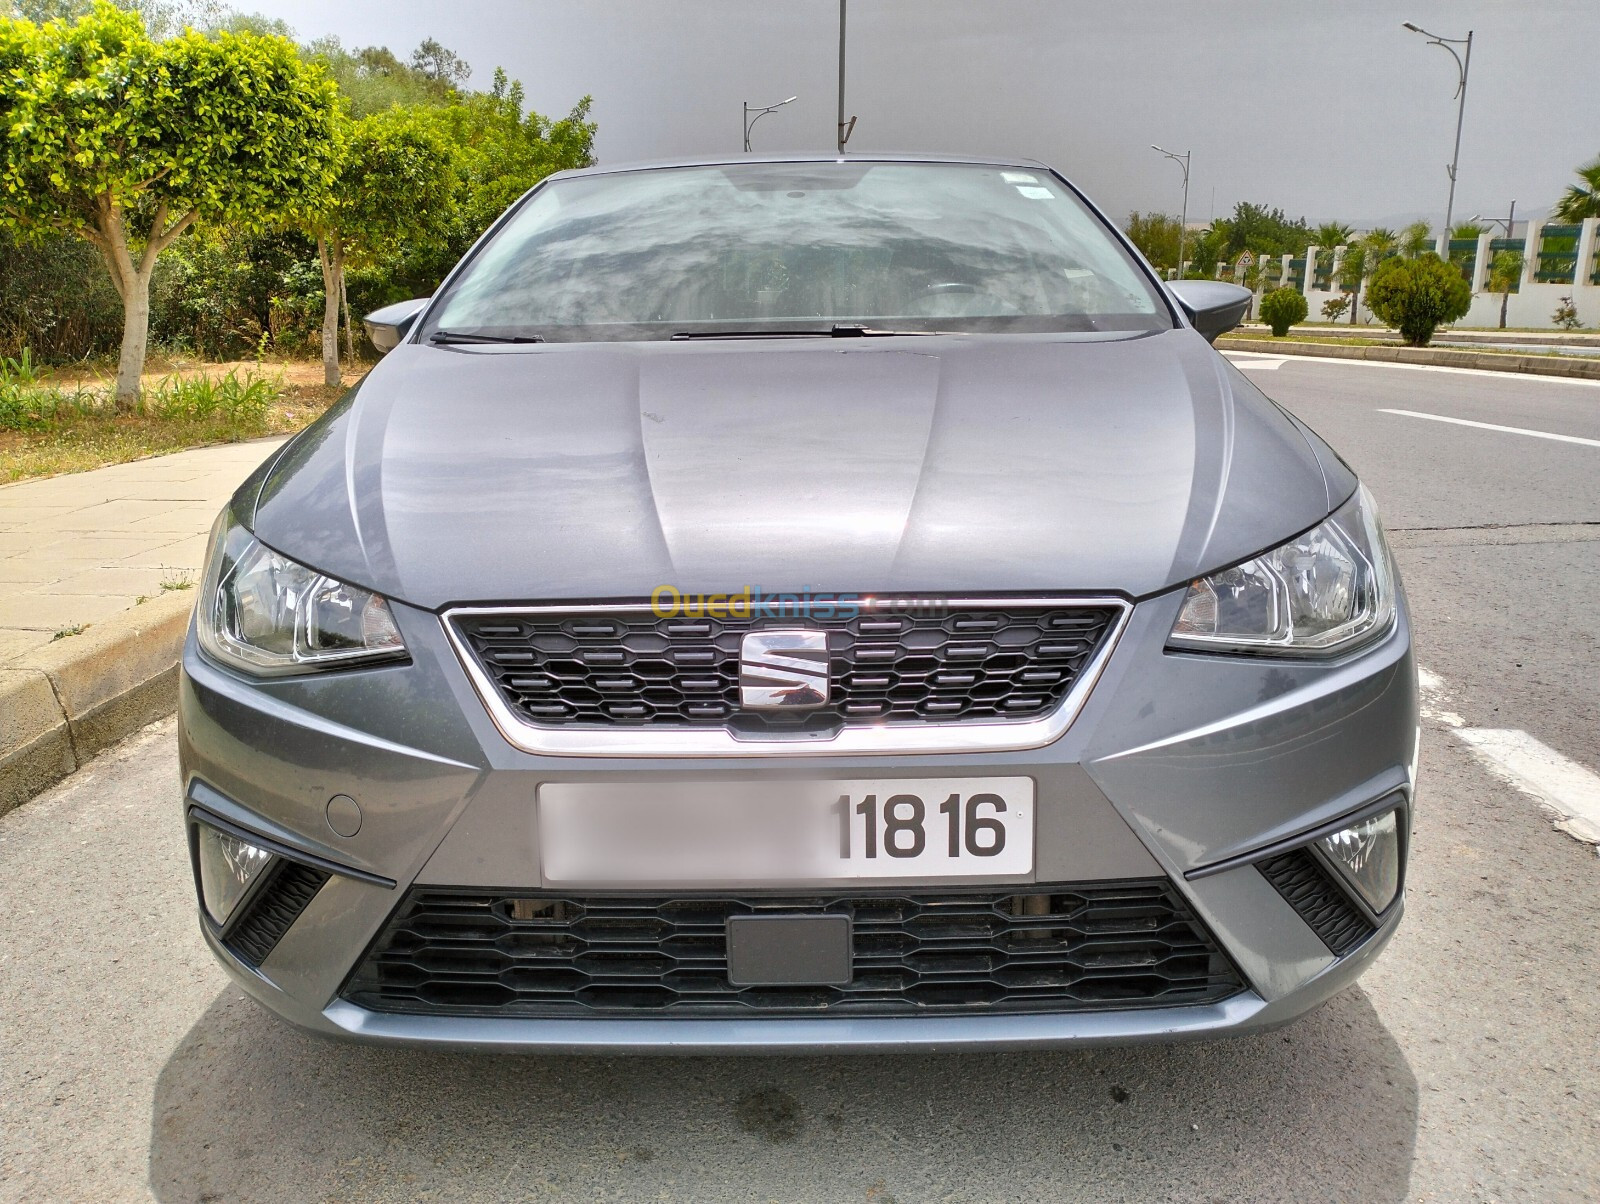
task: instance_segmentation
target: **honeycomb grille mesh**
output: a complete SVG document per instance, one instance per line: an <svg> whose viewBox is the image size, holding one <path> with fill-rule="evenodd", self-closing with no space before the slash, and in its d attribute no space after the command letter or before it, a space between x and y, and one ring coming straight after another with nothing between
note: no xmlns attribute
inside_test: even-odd
<svg viewBox="0 0 1600 1204"><path fill-rule="evenodd" d="M587 727L728 727L737 730L835 730L847 724L950 722L1036 718L1059 705L1112 628L1120 611L1112 605L1069 605L997 608L941 610L931 613L871 611L838 621L749 618L661 618L646 609L599 613L513 612L453 616L451 621L505 702L516 713L537 725ZM740 710L739 665L741 642L749 631L774 627L825 630L828 638L830 698L822 707L791 712Z"/></svg>
<svg viewBox="0 0 1600 1204"><path fill-rule="evenodd" d="M409 894L345 989L348 1000L375 1011L490 1016L902 1015L1080 1011L1214 1002L1243 989L1235 969L1167 881L1143 880L1080 886L1043 886L1033 895L952 892L730 898L693 895L591 898L416 888ZM853 976L845 986L735 986L728 981L725 931L728 918L756 914L844 914L853 920Z"/></svg>
<svg viewBox="0 0 1600 1204"><path fill-rule="evenodd" d="M246 904L246 909L228 932L225 943L244 960L255 966L260 965L330 877L329 872L297 863L280 860L272 875Z"/></svg>
<svg viewBox="0 0 1600 1204"><path fill-rule="evenodd" d="M1351 951L1375 931L1375 927L1350 900L1310 852L1301 848L1257 862L1257 868L1336 956L1342 956Z"/></svg>

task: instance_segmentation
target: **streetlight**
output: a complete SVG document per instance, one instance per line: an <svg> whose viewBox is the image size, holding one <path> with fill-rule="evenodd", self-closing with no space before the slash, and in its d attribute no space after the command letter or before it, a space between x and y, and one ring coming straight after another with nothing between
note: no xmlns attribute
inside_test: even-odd
<svg viewBox="0 0 1600 1204"><path fill-rule="evenodd" d="M1470 29L1465 39L1452 39L1433 34L1407 21L1402 28L1420 34L1428 39L1429 44L1438 45L1447 50L1457 62L1459 75L1456 95L1459 99L1453 159L1447 169L1450 184L1445 223L1446 247L1451 236L1451 221L1453 214L1453 201L1457 178L1457 170L1473 34ZM1465 58L1453 48L1462 45L1465 49Z"/></svg>
<svg viewBox="0 0 1600 1204"><path fill-rule="evenodd" d="M1179 155L1151 143L1152 149L1179 164L1183 172L1183 198L1179 237L1177 278L1182 280L1184 273L1184 243L1186 228L1187 197L1189 188L1191 150Z"/></svg>
<svg viewBox="0 0 1600 1204"><path fill-rule="evenodd" d="M762 116L772 112L798 99L797 95L769 106L753 108L744 102L744 152L751 152L751 132L755 123Z"/></svg>
<svg viewBox="0 0 1600 1204"><path fill-rule="evenodd" d="M856 120L856 116L851 116L847 123L845 118L846 44L846 31L847 7L846 0L839 0L838 102L837 125L837 151L841 156L845 151L846 144L853 130Z"/></svg>
<svg viewBox="0 0 1600 1204"><path fill-rule="evenodd" d="M1472 222L1488 222L1505 227L1505 239L1509 240L1513 238L1514 217L1516 201L1512 200L1510 204L1510 209L1507 219L1502 219L1491 217L1486 217L1480 214L1472 216Z"/></svg>

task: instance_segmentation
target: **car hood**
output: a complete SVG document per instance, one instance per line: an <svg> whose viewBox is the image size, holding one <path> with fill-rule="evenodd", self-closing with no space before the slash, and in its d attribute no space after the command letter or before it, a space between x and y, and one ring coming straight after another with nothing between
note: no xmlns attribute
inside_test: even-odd
<svg viewBox="0 0 1600 1204"><path fill-rule="evenodd" d="M331 575L428 609L453 603L643 598L663 584L685 591L854 592L1111 591L1144 596L1255 553L1321 520L1350 490L1348 472L1189 329L1139 336L966 336L777 342L554 344L531 347L397 347L357 388L247 483L236 502L263 543Z"/></svg>

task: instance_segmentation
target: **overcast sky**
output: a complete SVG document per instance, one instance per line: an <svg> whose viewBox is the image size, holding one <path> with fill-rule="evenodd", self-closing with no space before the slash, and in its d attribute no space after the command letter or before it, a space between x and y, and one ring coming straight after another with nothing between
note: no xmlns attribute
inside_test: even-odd
<svg viewBox="0 0 1600 1204"><path fill-rule="evenodd" d="M1600 153L1600 4L1595 0L1541 0L1531 4L1469 0L1242 0L1230 3L1078 0L850 0L847 111L860 116L851 151L909 150L1028 156L1059 167L1119 219L1130 209L1179 210L1182 172L1147 148L1193 149L1190 220L1228 213L1239 199L1281 206L1293 216L1391 225L1415 215L1442 221L1455 119L1456 65L1447 52L1400 28L1406 20L1451 38L1475 31L1455 216L1544 209L1560 195L1576 166ZM837 0L234 0L238 7L285 19L303 41L331 32L350 45L385 44L402 55L430 35L467 57L481 88L498 64L525 83L529 103L541 112L562 114L584 93L593 94L601 162L739 152L742 104L801 98L755 127L756 150L832 149L837 106Z"/></svg>

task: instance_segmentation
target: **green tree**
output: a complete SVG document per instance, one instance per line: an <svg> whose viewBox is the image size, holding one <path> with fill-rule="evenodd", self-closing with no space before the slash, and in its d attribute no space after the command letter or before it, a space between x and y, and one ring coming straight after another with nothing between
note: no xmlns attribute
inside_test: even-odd
<svg viewBox="0 0 1600 1204"><path fill-rule="evenodd" d="M326 384L335 388L341 383L338 344L339 312L344 296L347 264L371 264L411 244L441 241L451 228L458 190L454 150L441 131L436 109L398 107L345 124L338 138L338 173L322 204L301 219L316 241L324 286L324 309L321 344Z"/></svg>
<svg viewBox="0 0 1600 1204"><path fill-rule="evenodd" d="M1484 233L1485 228L1482 224L1474 222L1468 222L1456 225L1451 232L1451 238L1455 240L1477 239Z"/></svg>
<svg viewBox="0 0 1600 1204"><path fill-rule="evenodd" d="M1494 255L1489 265L1487 281L1489 292L1501 294L1502 300L1499 318L1499 328L1504 329L1507 324L1508 295L1518 287L1524 267L1524 259L1522 253L1513 249L1503 249Z"/></svg>
<svg viewBox="0 0 1600 1204"><path fill-rule="evenodd" d="M1600 217L1600 156L1593 161L1577 169L1580 182L1570 185L1555 207L1554 215L1563 222L1578 223L1590 217Z"/></svg>
<svg viewBox="0 0 1600 1204"><path fill-rule="evenodd" d="M1431 252L1411 259L1392 257L1378 265L1368 286L1368 307L1385 323L1396 328L1407 343L1414 346L1426 346L1438 325L1454 321L1466 315L1471 303L1471 289L1457 268Z"/></svg>
<svg viewBox="0 0 1600 1204"><path fill-rule="evenodd" d="M1179 220L1176 216L1157 212L1141 213L1137 211L1130 213L1125 229L1128 236L1152 264L1164 274L1168 269L1177 269L1179 258Z"/></svg>
<svg viewBox="0 0 1600 1204"><path fill-rule="evenodd" d="M463 57L429 37L413 52L411 64L413 69L438 82L457 89L463 86L471 74L471 67Z"/></svg>
<svg viewBox="0 0 1600 1204"><path fill-rule="evenodd" d="M1297 289L1282 287L1269 292L1262 300L1260 308L1261 319L1268 324L1274 337L1283 337L1291 326L1305 320L1308 314L1308 306L1304 295Z"/></svg>
<svg viewBox="0 0 1600 1204"><path fill-rule="evenodd" d="M331 181L336 92L330 78L301 59L294 45L278 37L223 33L210 38L190 31L159 44L150 38L140 17L101 2L76 22L0 21L0 222L34 233L56 231L85 239L98 251L124 305L124 325L116 384L118 406L131 407L138 397L148 335L150 283L158 256L198 220L209 219L260 227L301 198L318 196Z"/></svg>
<svg viewBox="0 0 1600 1204"><path fill-rule="evenodd" d="M1324 222L1311 231L1310 241L1322 248L1330 249L1337 246L1347 244L1355 234L1352 226L1337 222Z"/></svg>
<svg viewBox="0 0 1600 1204"><path fill-rule="evenodd" d="M1354 240L1347 245L1340 267L1338 284L1351 294L1349 310L1351 325L1355 324L1358 314L1362 285L1382 261L1394 255L1397 240L1394 232L1385 228L1376 228L1359 239Z"/></svg>
<svg viewBox="0 0 1600 1204"><path fill-rule="evenodd" d="M1310 242L1315 244L1318 248L1316 271L1330 271L1336 248L1351 242L1355 233L1351 226L1338 222L1324 222L1311 231Z"/></svg>
<svg viewBox="0 0 1600 1204"><path fill-rule="evenodd" d="M438 105L451 103L461 98L461 92L455 85L401 60L386 47L367 47L348 51L335 36L313 41L305 51L326 67L349 104L351 115L359 118L399 105Z"/></svg>
<svg viewBox="0 0 1600 1204"><path fill-rule="evenodd" d="M1418 220L1407 225L1400 235L1399 240L1400 252L1408 257L1414 257L1432 249L1432 232L1429 223L1424 220Z"/></svg>

